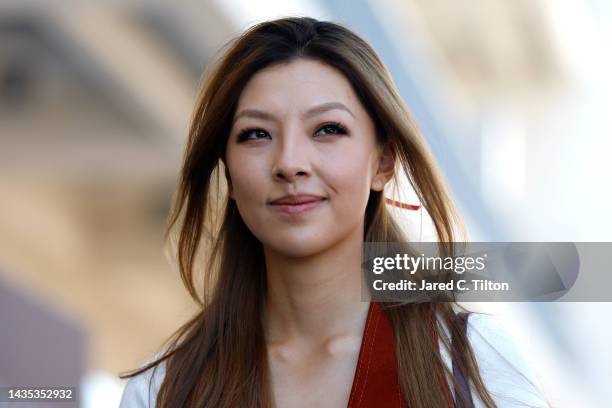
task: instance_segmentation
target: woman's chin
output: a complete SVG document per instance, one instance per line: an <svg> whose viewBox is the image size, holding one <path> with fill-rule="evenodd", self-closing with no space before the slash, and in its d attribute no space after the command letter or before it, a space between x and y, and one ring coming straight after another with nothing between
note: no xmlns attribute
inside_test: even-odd
<svg viewBox="0 0 612 408"><path fill-rule="evenodd" d="M317 239L307 239L294 237L296 238L287 238L280 240L275 240L275 242L263 245L273 252L286 257L300 258L312 256L324 250L326 245Z"/></svg>

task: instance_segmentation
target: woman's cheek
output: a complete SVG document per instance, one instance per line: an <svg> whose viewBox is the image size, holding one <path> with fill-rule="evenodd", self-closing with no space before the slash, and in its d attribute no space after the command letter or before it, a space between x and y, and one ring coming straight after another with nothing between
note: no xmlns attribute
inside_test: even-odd
<svg viewBox="0 0 612 408"><path fill-rule="evenodd" d="M245 223L250 228L259 228L259 223L257 219L261 217L260 210L261 202L265 202L265 197L262 196L267 188L259 181L258 172L254 171L249 173L237 172L233 177L233 195L238 207L239 212ZM249 168L253 170L253 167L245 166L241 168Z"/></svg>
<svg viewBox="0 0 612 408"><path fill-rule="evenodd" d="M333 183L337 186L336 189L340 194L345 204L354 207L359 207L363 206L364 210L369 196L369 192L370 188L369 184L370 171L367 165L368 160L358 158L349 162L340 163L333 172L334 178Z"/></svg>
<svg viewBox="0 0 612 408"><path fill-rule="evenodd" d="M357 227L364 216L369 192L365 187L363 180L352 178L346 178L342 180L336 180L336 191L331 200L333 210L331 215L333 219L329 226L329 234L339 233L343 235L350 230Z"/></svg>

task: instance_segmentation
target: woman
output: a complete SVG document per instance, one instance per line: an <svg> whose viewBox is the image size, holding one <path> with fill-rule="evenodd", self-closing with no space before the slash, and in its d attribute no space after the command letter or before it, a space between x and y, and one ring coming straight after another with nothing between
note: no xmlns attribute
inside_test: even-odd
<svg viewBox="0 0 612 408"><path fill-rule="evenodd" d="M384 186L403 170L432 218L441 242L454 242L459 220L427 149L384 64L366 42L342 26L309 18L288 18L257 24L234 41L208 76L198 100L189 135L179 185L166 237L178 225L178 264L184 283L201 310L174 334L165 350L143 367L129 375L121 406L196 407L336 407L381 406L430 407L469 406L471 402L488 407L500 405L491 391L514 385L485 378L479 365L490 366L492 353L478 337L480 332L498 333L480 316L471 316L466 334L451 303L392 304L360 301L362 242L399 242L408 241L385 207ZM199 267L205 280L198 285Z"/></svg>

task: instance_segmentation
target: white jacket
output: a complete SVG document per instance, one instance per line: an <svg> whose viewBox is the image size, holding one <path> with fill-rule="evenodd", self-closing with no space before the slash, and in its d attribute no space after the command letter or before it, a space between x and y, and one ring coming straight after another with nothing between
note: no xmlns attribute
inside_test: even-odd
<svg viewBox="0 0 612 408"><path fill-rule="evenodd" d="M499 408L535 407L549 407L531 370L503 328L499 325L494 317L484 314L472 313L468 319L467 336L472 346L485 385ZM124 390L120 404L120 408L154 408L156 396L164 376L165 370L165 361L154 369L150 369L129 380ZM440 341L442 359L448 368L452 371L452 363L449 352ZM480 408L485 406L472 387L472 394L475 407ZM151 386L149 389L149 382L152 378Z"/></svg>

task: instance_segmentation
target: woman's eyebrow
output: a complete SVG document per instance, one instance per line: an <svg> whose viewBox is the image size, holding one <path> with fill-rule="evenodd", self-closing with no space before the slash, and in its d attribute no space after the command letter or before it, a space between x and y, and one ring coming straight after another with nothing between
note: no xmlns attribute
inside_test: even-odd
<svg viewBox="0 0 612 408"><path fill-rule="evenodd" d="M234 116L233 123L235 123L239 118L244 117L250 117L270 121L276 121L275 117L271 114L257 109L245 109L240 112Z"/></svg>
<svg viewBox="0 0 612 408"><path fill-rule="evenodd" d="M312 117L330 110L338 109L348 112L351 116L355 117L352 111L345 105L340 102L327 102L313 107L306 111L302 116L304 118ZM268 121L278 121L274 115L270 113L257 109L244 109L235 115L233 122L235 122L241 117L250 117Z"/></svg>
<svg viewBox="0 0 612 408"><path fill-rule="evenodd" d="M351 116L355 117L352 111L345 105L340 102L328 102L316 106L311 108L304 113L303 117L305 118L317 115L327 111L337 109L347 111Z"/></svg>

